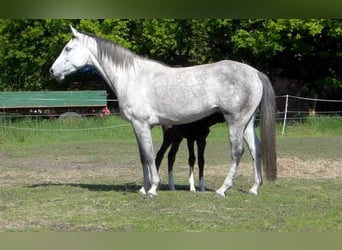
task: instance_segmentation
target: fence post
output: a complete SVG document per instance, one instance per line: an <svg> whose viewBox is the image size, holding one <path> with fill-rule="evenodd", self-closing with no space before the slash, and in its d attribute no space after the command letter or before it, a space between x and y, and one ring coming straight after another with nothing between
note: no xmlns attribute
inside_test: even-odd
<svg viewBox="0 0 342 250"><path fill-rule="evenodd" d="M283 123L282 132L282 136L284 135L285 131L287 117L288 105L288 99L289 95L287 93L286 98L285 108L284 115Z"/></svg>

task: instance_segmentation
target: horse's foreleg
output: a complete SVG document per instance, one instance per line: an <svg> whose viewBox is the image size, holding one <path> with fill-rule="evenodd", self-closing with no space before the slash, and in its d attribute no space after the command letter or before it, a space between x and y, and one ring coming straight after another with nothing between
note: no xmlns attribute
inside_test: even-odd
<svg viewBox="0 0 342 250"><path fill-rule="evenodd" d="M232 164L227 176L224 181L223 185L216 191L217 196L224 197L227 190L231 188L233 184L233 180L236 174L238 166L239 163L244 151L243 142L243 131L245 126L242 123L236 122L232 119L230 119L231 121L229 124L229 131L231 148L231 152Z"/></svg>
<svg viewBox="0 0 342 250"><path fill-rule="evenodd" d="M198 158L199 176L199 188L201 192L207 191L205 189L204 172L204 168L205 162L204 155L206 144L206 139L204 138L199 139L201 140L197 140L198 152Z"/></svg>
<svg viewBox="0 0 342 250"><path fill-rule="evenodd" d="M153 145L151 134L150 125L146 123L134 122L133 125L135 134L137 139L141 161L143 167L143 171L144 185L139 191L146 195L146 190L148 195L153 196L157 195L157 190L160 180L155 164Z"/></svg>
<svg viewBox="0 0 342 250"><path fill-rule="evenodd" d="M189 154L188 162L189 166L189 179L190 191L195 192L196 192L194 176L194 165L196 160L194 150L194 139L190 138L188 138L187 141L188 150Z"/></svg>
<svg viewBox="0 0 342 250"><path fill-rule="evenodd" d="M262 178L261 164L260 153L260 143L258 138L255 133L254 128L254 119L252 119L247 126L244 134L244 138L249 148L253 161L253 176L254 182L253 186L249 191L250 195L251 194L257 195L259 187L261 186L263 181Z"/></svg>
<svg viewBox="0 0 342 250"><path fill-rule="evenodd" d="M178 137L174 137L173 140L171 148L168 155L168 183L170 190L176 190L175 187L174 182L173 167L175 160L175 158L179 148L179 146L182 140L182 138Z"/></svg>

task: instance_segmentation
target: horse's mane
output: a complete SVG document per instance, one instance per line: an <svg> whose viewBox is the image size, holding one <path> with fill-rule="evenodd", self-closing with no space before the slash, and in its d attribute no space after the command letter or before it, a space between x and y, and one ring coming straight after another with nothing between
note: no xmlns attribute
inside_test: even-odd
<svg viewBox="0 0 342 250"><path fill-rule="evenodd" d="M107 58L117 65L124 68L133 65L134 59L134 58L139 56L137 55L128 49L121 46L109 40L101 38L91 33L83 32L79 32L81 33L94 39L95 39L97 46L99 60L103 61L103 59Z"/></svg>

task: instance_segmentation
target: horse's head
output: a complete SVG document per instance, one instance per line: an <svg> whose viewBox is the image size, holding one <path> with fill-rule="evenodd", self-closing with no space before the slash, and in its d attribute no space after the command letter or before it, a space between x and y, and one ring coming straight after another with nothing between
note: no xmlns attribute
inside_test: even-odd
<svg viewBox="0 0 342 250"><path fill-rule="evenodd" d="M91 54L88 48L84 46L82 42L84 39L84 34L80 33L74 28L70 26L73 36L71 40L66 44L59 56L55 61L50 69L51 75L58 80L63 80L65 76L70 74L78 70L91 62L90 57L91 59Z"/></svg>

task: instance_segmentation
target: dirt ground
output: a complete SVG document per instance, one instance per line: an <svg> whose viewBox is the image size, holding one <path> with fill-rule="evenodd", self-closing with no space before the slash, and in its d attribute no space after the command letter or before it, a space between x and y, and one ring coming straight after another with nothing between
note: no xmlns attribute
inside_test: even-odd
<svg viewBox="0 0 342 250"><path fill-rule="evenodd" d="M342 160L336 159L333 160L319 159L303 161L295 157L293 158L282 158L278 159L278 177L286 177L309 178L342 178ZM241 175L251 174L251 164L243 163L238 170Z"/></svg>
<svg viewBox="0 0 342 250"><path fill-rule="evenodd" d="M40 159L35 161L7 160L2 160L1 166L15 166L26 170L33 173L33 179L39 179L35 172L44 172L44 175L51 175L51 180L58 177L53 175L62 170L64 176L58 176L65 180L69 177L77 179L77 175L86 175L96 177L105 176L111 179L119 178L126 179L130 181L140 181L142 174L140 165L135 163L132 165L117 165L106 162L91 162L80 160L46 160ZM308 160L304 161L295 157L293 158L278 158L278 177L286 177L310 179L318 178L321 179L337 179L342 178L342 159L336 159L330 160L322 159ZM230 167L229 163L224 165L205 165L205 175L206 179L212 177L220 177L225 176ZM243 162L240 163L237 175L250 177L252 174L252 162ZM188 173L188 169L187 165L176 166L174 168L175 177L187 178ZM165 183L167 179L167 173L166 166L161 165L160 174ZM197 177L198 170L196 166L195 171Z"/></svg>

